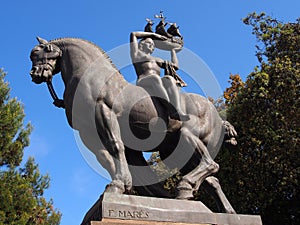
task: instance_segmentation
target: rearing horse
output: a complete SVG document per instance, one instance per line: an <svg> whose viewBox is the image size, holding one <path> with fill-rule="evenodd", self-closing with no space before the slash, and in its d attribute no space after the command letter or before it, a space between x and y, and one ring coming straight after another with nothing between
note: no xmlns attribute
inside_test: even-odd
<svg viewBox="0 0 300 225"><path fill-rule="evenodd" d="M39 84L43 82L51 82L53 75L61 72L65 88L63 100L68 121L72 128L78 130L83 143L94 153L98 161L111 175L112 181L106 188L106 192L123 193L129 193L133 186L137 191L145 195L165 196L153 184L160 183L155 174L151 171L142 155L142 151L158 151L165 164L171 168L178 167L184 176L177 187L177 199L193 199L193 191L197 190L202 183L216 198L217 203L222 211L234 213L233 209L224 195L216 178L209 176L218 171L219 166L212 159L217 153L219 148L223 141L224 131L228 132L234 141L235 129L227 122L222 121L214 107L208 100L199 95L189 93L181 94L182 109L190 116L190 120L183 122L171 120L156 99L151 96L142 88L128 83L113 64L104 51L94 44L85 40L72 38L64 38L48 41L38 37L39 44L32 49L30 57L32 62L32 68L30 73L33 82Z"/></svg>

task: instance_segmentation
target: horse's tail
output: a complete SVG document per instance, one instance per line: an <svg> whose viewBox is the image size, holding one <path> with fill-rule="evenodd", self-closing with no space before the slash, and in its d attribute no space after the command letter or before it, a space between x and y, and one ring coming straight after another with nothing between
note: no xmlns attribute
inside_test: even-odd
<svg viewBox="0 0 300 225"><path fill-rule="evenodd" d="M234 126L227 121L223 121L223 126L225 130L224 142L227 144L236 145L237 145L237 139L236 141L237 133L234 127Z"/></svg>

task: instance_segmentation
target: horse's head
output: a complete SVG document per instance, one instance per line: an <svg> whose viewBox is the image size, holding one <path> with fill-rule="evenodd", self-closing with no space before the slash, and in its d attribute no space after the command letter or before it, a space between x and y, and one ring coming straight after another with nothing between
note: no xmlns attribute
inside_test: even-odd
<svg viewBox="0 0 300 225"><path fill-rule="evenodd" d="M42 83L43 82L48 82L52 80L52 76L60 71L57 61L61 56L62 52L56 45L52 44L45 40L41 38L37 37L39 44L32 49L30 56L30 58L32 62L32 68L30 72L31 78L32 76L32 81L38 84Z"/></svg>

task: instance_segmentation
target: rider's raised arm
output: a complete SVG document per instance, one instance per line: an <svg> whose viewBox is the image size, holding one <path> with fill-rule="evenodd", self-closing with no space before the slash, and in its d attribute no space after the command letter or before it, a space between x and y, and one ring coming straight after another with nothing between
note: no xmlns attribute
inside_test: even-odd
<svg viewBox="0 0 300 225"><path fill-rule="evenodd" d="M131 38L132 38L136 37L137 39L144 38L151 38L160 40L164 40L168 39L162 36L162 35L150 32L138 31L136 32L132 32L131 34ZM135 41L133 40L131 39L131 41Z"/></svg>
<svg viewBox="0 0 300 225"><path fill-rule="evenodd" d="M135 59L137 56L138 51L139 51L138 47L137 32L132 32L130 35L130 54L132 59Z"/></svg>
<svg viewBox="0 0 300 225"><path fill-rule="evenodd" d="M139 51L138 44L138 39L145 38L149 38L161 40L166 40L166 37L163 36L155 33L149 32L138 31L136 32L132 32L130 35L130 48L131 58L134 59L136 58Z"/></svg>
<svg viewBox="0 0 300 225"><path fill-rule="evenodd" d="M179 69L179 65L178 60L176 53L176 49L172 49L171 52L171 59L172 65L176 71L177 70Z"/></svg>

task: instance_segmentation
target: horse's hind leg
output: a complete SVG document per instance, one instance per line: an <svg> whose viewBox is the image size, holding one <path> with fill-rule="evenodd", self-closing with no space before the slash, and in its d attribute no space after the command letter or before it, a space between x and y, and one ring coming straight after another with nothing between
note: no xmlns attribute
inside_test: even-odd
<svg viewBox="0 0 300 225"><path fill-rule="evenodd" d="M132 187L132 180L131 175L129 171L128 166L125 155L125 148L121 138L120 130L116 115L112 111L104 102L100 101L96 104L95 115L95 119L97 131L100 138L103 144L113 158L113 162L115 166L115 174L111 174L112 176L112 182L107 186L106 191L110 192L114 192L123 193L126 191L130 191Z"/></svg>
<svg viewBox="0 0 300 225"><path fill-rule="evenodd" d="M204 188L214 199L220 212L222 212L234 214L236 213L224 193L219 183L218 179L212 176L208 176L204 181L202 185Z"/></svg>
<svg viewBox="0 0 300 225"><path fill-rule="evenodd" d="M194 148L201 156L200 164L194 168L182 178L176 189L177 189L177 197L175 198L182 199L189 199L193 198L193 191L197 190L200 186L204 179L210 175L217 172L219 168L218 164L214 162L209 154L208 150L202 141L198 137L194 135L186 128L182 128L181 133L182 131L182 137L185 139L187 146Z"/></svg>

